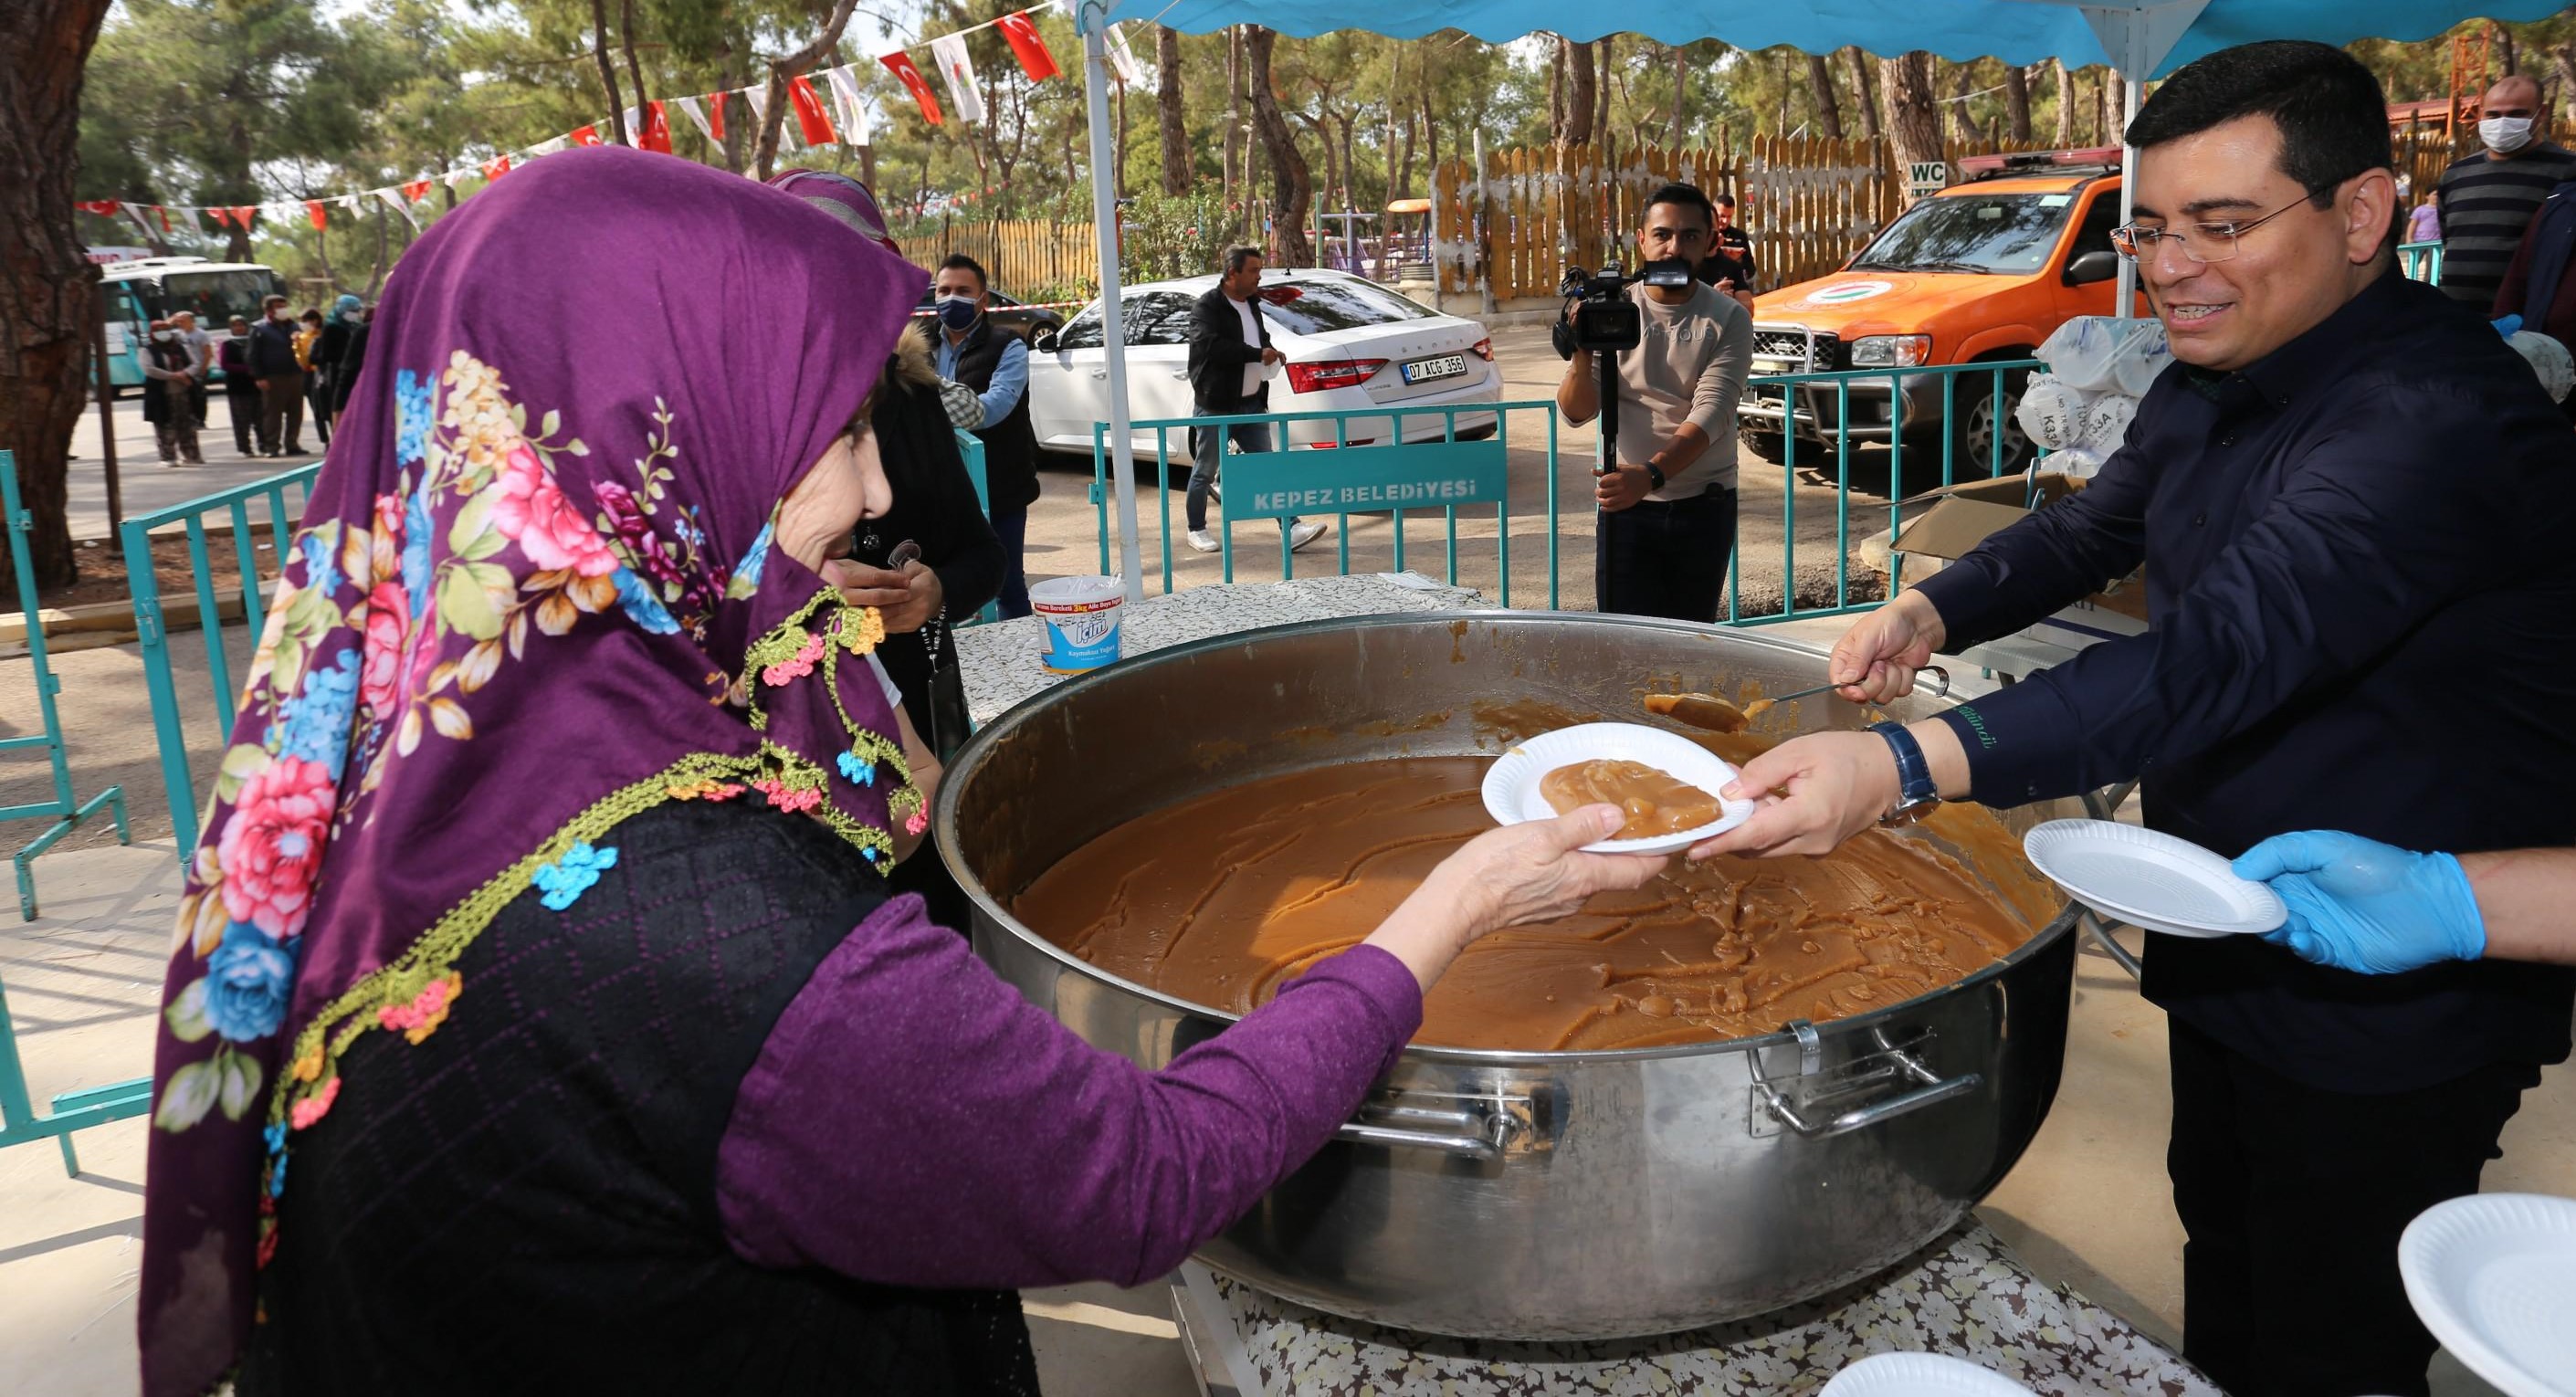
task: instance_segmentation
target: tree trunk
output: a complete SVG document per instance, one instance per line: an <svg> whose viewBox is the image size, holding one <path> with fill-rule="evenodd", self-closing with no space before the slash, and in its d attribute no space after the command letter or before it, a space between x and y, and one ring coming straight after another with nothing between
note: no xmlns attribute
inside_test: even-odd
<svg viewBox="0 0 2576 1397"><path fill-rule="evenodd" d="M2102 86L2105 120L2103 145L2121 143L2125 138L2126 82L2115 69L2106 68Z"/></svg>
<svg viewBox="0 0 2576 1397"><path fill-rule="evenodd" d="M1605 36L1597 41L1595 68L1596 111L1592 125L1592 139L1596 142L1606 142L1611 132L1612 93L1615 71L1612 36Z"/></svg>
<svg viewBox="0 0 2576 1397"><path fill-rule="evenodd" d="M74 186L84 71L110 0L56 0L0 7L0 112L7 112L13 136L0 144L0 449L13 452L24 505L34 520L27 548L39 591L70 586L78 573L67 521L68 451L82 409L96 309L96 270L88 261L75 225ZM11 533L0 528L0 577L10 577ZM12 584L0 595L13 610L19 602Z"/></svg>
<svg viewBox="0 0 2576 1397"><path fill-rule="evenodd" d="M636 47L636 29L635 0L621 0L621 34L629 79L632 104L636 111L639 128L645 120L644 106L648 99Z"/></svg>
<svg viewBox="0 0 2576 1397"><path fill-rule="evenodd" d="M1192 182L1191 151L1184 116L1180 35L1174 29L1158 26L1158 98L1162 152L1162 188L1165 195L1178 196L1187 193Z"/></svg>
<svg viewBox="0 0 2576 1397"><path fill-rule="evenodd" d="M2029 79L2028 71L2020 65L2005 64L2004 81L2009 135L2014 141L2025 142L2032 140Z"/></svg>
<svg viewBox="0 0 2576 1397"><path fill-rule="evenodd" d="M1680 149L1683 143L1685 131L1685 99L1687 90L1688 68L1687 49L1677 45L1672 51L1674 92L1667 123L1666 144L1668 149Z"/></svg>
<svg viewBox="0 0 2576 1397"><path fill-rule="evenodd" d="M1356 118L1347 111L1338 116L1342 131L1341 137L1342 193L1344 209L1349 210L1357 208L1356 174L1354 126Z"/></svg>
<svg viewBox="0 0 2576 1397"><path fill-rule="evenodd" d="M1280 109L1273 84L1272 61L1277 34L1265 26L1248 26L1247 41L1248 75L1255 126L1260 135L1274 175L1274 229L1281 260L1287 266L1314 266L1314 252L1306 227L1312 198L1311 172Z"/></svg>
<svg viewBox="0 0 2576 1397"><path fill-rule="evenodd" d="M373 220L376 230L374 263L362 298L372 303L376 300L383 284L388 258L388 229L389 211L379 207Z"/></svg>
<svg viewBox="0 0 2576 1397"><path fill-rule="evenodd" d="M1229 95L1229 115L1223 134L1223 156L1222 167L1223 195L1229 210L1244 197L1244 170L1238 162L1238 146L1247 139L1244 128L1243 67L1243 38L1240 25L1228 28L1227 76Z"/></svg>
<svg viewBox="0 0 2576 1397"><path fill-rule="evenodd" d="M1567 42L1559 38L1550 62L1549 79L1550 143L1561 143L1566 139L1565 78L1570 59L1566 56Z"/></svg>
<svg viewBox="0 0 2576 1397"><path fill-rule="evenodd" d="M1440 166L1440 151L1430 89L1427 85L1421 95L1421 118L1427 166L1435 173ZM1481 179L1481 171L1476 177ZM1436 172L1433 177L1436 184Z"/></svg>
<svg viewBox="0 0 2576 1397"><path fill-rule="evenodd" d="M2556 78L2556 88L2566 97L2569 120L2576 121L2576 42L2558 44L2550 49L2551 62Z"/></svg>
<svg viewBox="0 0 2576 1397"><path fill-rule="evenodd" d="M757 145L754 177L765 182L771 176L776 159L780 128L789 111L788 82L791 77L801 75L837 46L857 0L838 0L823 29L811 43L783 59L770 61L767 85L767 109Z"/></svg>
<svg viewBox="0 0 2576 1397"><path fill-rule="evenodd" d="M1565 107L1565 142L1574 145L1586 144L1594 138L1594 123L1598 98L1598 80L1593 45L1560 40L1567 55L1568 77Z"/></svg>
<svg viewBox="0 0 2576 1397"><path fill-rule="evenodd" d="M1871 75L1873 59L1855 45L1847 49L1854 77L1856 105L1862 116L1862 135L1874 140L1883 134L1880 110Z"/></svg>
<svg viewBox="0 0 2576 1397"><path fill-rule="evenodd" d="M1404 112L1401 142L1401 158L1395 183L1391 190L1391 198L1412 198L1411 181L1417 146L1417 124L1421 115L1409 108Z"/></svg>
<svg viewBox="0 0 2576 1397"><path fill-rule="evenodd" d="M2500 45L2501 66L2498 71L2496 80L2519 73L2517 45L2513 32L2501 26L2495 26L2494 30Z"/></svg>
<svg viewBox="0 0 2576 1397"><path fill-rule="evenodd" d="M1908 163L1944 160L1939 116L1934 99L1930 54L1917 49L1898 57L1880 60L1881 80L1887 99L1886 129L1892 145L1894 158L1900 169Z"/></svg>
<svg viewBox="0 0 2576 1397"><path fill-rule="evenodd" d="M2077 102L2074 78L2061 59L2052 58L2050 62L2054 73L2057 99L2056 126L2053 142L2060 148L2072 147L2074 139L2074 120Z"/></svg>
<svg viewBox="0 0 2576 1397"><path fill-rule="evenodd" d="M1115 120L1116 124L1114 154L1114 188L1116 197L1121 200L1127 199L1129 186L1127 172L1129 141L1129 129L1126 104L1127 86L1123 78L1118 81L1114 96Z"/></svg>
<svg viewBox="0 0 2576 1397"><path fill-rule="evenodd" d="M1970 96L1972 92L1974 69L1972 64L1959 64L1954 71L1952 102L1956 127L1962 144L1973 147L1984 143L1985 135L1970 113Z"/></svg>
<svg viewBox="0 0 2576 1397"><path fill-rule="evenodd" d="M1807 58L1808 74L1820 130L1828 139L1841 140L1845 136L1830 59L1823 55L1809 54Z"/></svg>
<svg viewBox="0 0 2576 1397"><path fill-rule="evenodd" d="M1792 84L1790 79L1789 56L1784 52L1780 58L1774 88L1778 96L1774 127L1775 134L1786 138L1793 129L1790 121Z"/></svg>
<svg viewBox="0 0 2576 1397"><path fill-rule="evenodd" d="M614 142L621 145L632 145L622 115L624 105L610 52L605 0L592 0L591 8L594 25L594 54L605 92L610 129Z"/></svg>

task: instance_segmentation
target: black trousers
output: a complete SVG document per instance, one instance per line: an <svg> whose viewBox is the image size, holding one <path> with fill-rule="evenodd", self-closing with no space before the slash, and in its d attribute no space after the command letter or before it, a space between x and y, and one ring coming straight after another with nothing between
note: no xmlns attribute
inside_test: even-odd
<svg viewBox="0 0 2576 1397"><path fill-rule="evenodd" d="M1189 429L1193 464L1185 498L1185 522L1192 532L1207 528L1207 504L1210 490L1219 476L1225 443L1229 438L1241 451L1257 453L1272 451L1272 429L1269 423L1239 423L1228 426L1195 426ZM1267 394L1243 398L1221 408L1192 407L1192 416L1196 417L1265 412Z"/></svg>
<svg viewBox="0 0 2576 1397"><path fill-rule="evenodd" d="M2428 1397L2427 1368L2437 1345L2405 1298L2397 1261L2398 1240L2406 1225L2433 1203L2477 1192L2482 1165L2500 1155L2497 1137L2540 1072L2533 1064L2497 1064L2440 1085L2410 1092L2364 1095L2323 1090L2281 1076L2179 1021L2170 1022L2174 1120L2167 1164L2184 1229L2185 1355L2233 1397Z"/></svg>
<svg viewBox="0 0 2576 1397"><path fill-rule="evenodd" d="M255 453L254 440L265 441L265 437L255 437L264 400L255 385L245 392L232 389L228 378L227 400L233 437L239 454L248 457ZM265 455L265 447L258 449L257 454Z"/></svg>
<svg viewBox="0 0 2576 1397"><path fill-rule="evenodd" d="M1601 612L1706 622L1715 622L1727 577L1735 530L1737 491L1712 488L1696 498L1672 501L1645 500L1624 510L1596 515L1596 609Z"/></svg>

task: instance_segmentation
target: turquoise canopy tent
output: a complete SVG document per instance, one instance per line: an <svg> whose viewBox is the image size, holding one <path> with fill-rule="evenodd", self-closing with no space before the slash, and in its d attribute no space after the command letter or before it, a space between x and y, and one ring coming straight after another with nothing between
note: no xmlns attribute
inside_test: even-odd
<svg viewBox="0 0 2576 1397"><path fill-rule="evenodd" d="M1347 0L1071 0L1086 56L1092 170L1112 164L1107 26L1124 21L1152 22L1195 34L1251 23L1301 37L1350 28L1406 39L1453 28L1494 43L1544 31L1584 42L1612 33L1637 33L1673 45L1710 37L1747 50L1783 45L1818 54L1851 45L1878 55L1924 50L1955 61L1991 56L2020 65L2056 57L2075 67L2106 62L2126 78L2128 115L2134 115L2141 83L2208 52L2259 39L2296 38L2338 44L2364 38L2420 40L2472 19L2531 21L2559 12L2562 0L2097 0L1832 0L1763 4L1742 0L1667 0L1662 5L1604 6L1593 0L1371 0L1362 7ZM1111 420L1109 440L1124 447L1129 431L1115 238L1099 240ZM1131 454L1120 448L1113 459L1120 515L1121 562L1130 599L1143 599ZM1094 179L1095 220L1102 229L1116 227L1114 190ZM2131 269L2123 265L2120 300L2127 303Z"/></svg>

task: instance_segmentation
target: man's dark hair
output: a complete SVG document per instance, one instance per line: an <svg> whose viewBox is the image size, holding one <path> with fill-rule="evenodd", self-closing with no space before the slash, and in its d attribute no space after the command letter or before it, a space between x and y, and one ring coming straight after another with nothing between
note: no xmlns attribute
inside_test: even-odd
<svg viewBox="0 0 2576 1397"><path fill-rule="evenodd" d="M2144 149L2188 137L2244 116L2270 117L2281 131L2281 171L2305 188L2314 207L2327 208L2340 184L2370 170L2394 166L2384 91L2368 68L2338 47L2310 41L2273 39L2215 51L2178 69L2155 90L2125 132L2128 144Z"/></svg>
<svg viewBox="0 0 2576 1397"><path fill-rule="evenodd" d="M1729 193L1720 192L1709 196L1709 202L1713 205L1722 205L1731 210L1739 207L1737 198Z"/></svg>
<svg viewBox="0 0 2576 1397"><path fill-rule="evenodd" d="M1649 210L1658 204L1697 209L1708 223L1714 225L1714 209L1708 196L1695 185L1681 182L1670 182L1658 188L1647 199L1641 209Z"/></svg>
<svg viewBox="0 0 2576 1397"><path fill-rule="evenodd" d="M1230 276L1240 272L1245 262L1253 260L1264 260L1264 255L1260 248L1248 246L1238 246L1228 250L1223 256L1223 273Z"/></svg>
<svg viewBox="0 0 2576 1397"><path fill-rule="evenodd" d="M962 253L953 253L942 261L938 269L942 271L962 269L972 272L977 280L979 291L989 289L989 279L982 265L970 256Z"/></svg>
<svg viewBox="0 0 2576 1397"><path fill-rule="evenodd" d="M269 294L263 298L262 307L264 312L282 306L289 304L289 298L281 294Z"/></svg>

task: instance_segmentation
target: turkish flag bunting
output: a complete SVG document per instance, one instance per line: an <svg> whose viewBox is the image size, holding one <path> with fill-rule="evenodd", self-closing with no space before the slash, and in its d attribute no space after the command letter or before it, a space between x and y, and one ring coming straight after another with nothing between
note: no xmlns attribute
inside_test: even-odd
<svg viewBox="0 0 2576 1397"><path fill-rule="evenodd" d="M906 52L897 51L882 56L881 61L901 82L914 97L926 120L933 125L943 124L942 113L935 96L920 72Z"/></svg>
<svg viewBox="0 0 2576 1397"><path fill-rule="evenodd" d="M711 142L722 143L726 138L726 112L732 92L720 91L711 95L709 101L709 121Z"/></svg>
<svg viewBox="0 0 2576 1397"><path fill-rule="evenodd" d="M487 181L496 180L510 171L511 167L510 159L505 153L483 163L482 172Z"/></svg>
<svg viewBox="0 0 2576 1397"><path fill-rule="evenodd" d="M426 197L432 187L433 181L429 179L422 179L403 184L400 189L404 197L412 203L418 203Z"/></svg>
<svg viewBox="0 0 2576 1397"><path fill-rule="evenodd" d="M1058 75L1062 71L1039 33L1031 16L1026 11L1003 16L997 24L1031 82L1039 82Z"/></svg>
<svg viewBox="0 0 2576 1397"><path fill-rule="evenodd" d="M789 94L804 142L810 146L835 142L837 137L819 96L806 76L797 76L789 81Z"/></svg>
<svg viewBox="0 0 2576 1397"><path fill-rule="evenodd" d="M159 217L165 237L173 232L172 222L166 206L155 206L155 211Z"/></svg>
<svg viewBox="0 0 2576 1397"><path fill-rule="evenodd" d="M312 228L317 231L323 231L326 226L326 216L324 204L320 201L309 200L304 202Z"/></svg>
<svg viewBox="0 0 2576 1397"><path fill-rule="evenodd" d="M232 217L245 232L251 231L257 212L256 206L233 206L230 210Z"/></svg>
<svg viewBox="0 0 2576 1397"><path fill-rule="evenodd" d="M569 133L570 139L575 145L586 146L595 146L604 144L594 125L584 125Z"/></svg>
<svg viewBox="0 0 2576 1397"><path fill-rule="evenodd" d="M664 102L649 101L644 104L641 128L638 138L639 149L667 154L674 153Z"/></svg>
<svg viewBox="0 0 2576 1397"><path fill-rule="evenodd" d="M104 216L113 216L118 211L119 202L114 200L95 200L78 202L77 207L85 211Z"/></svg>

